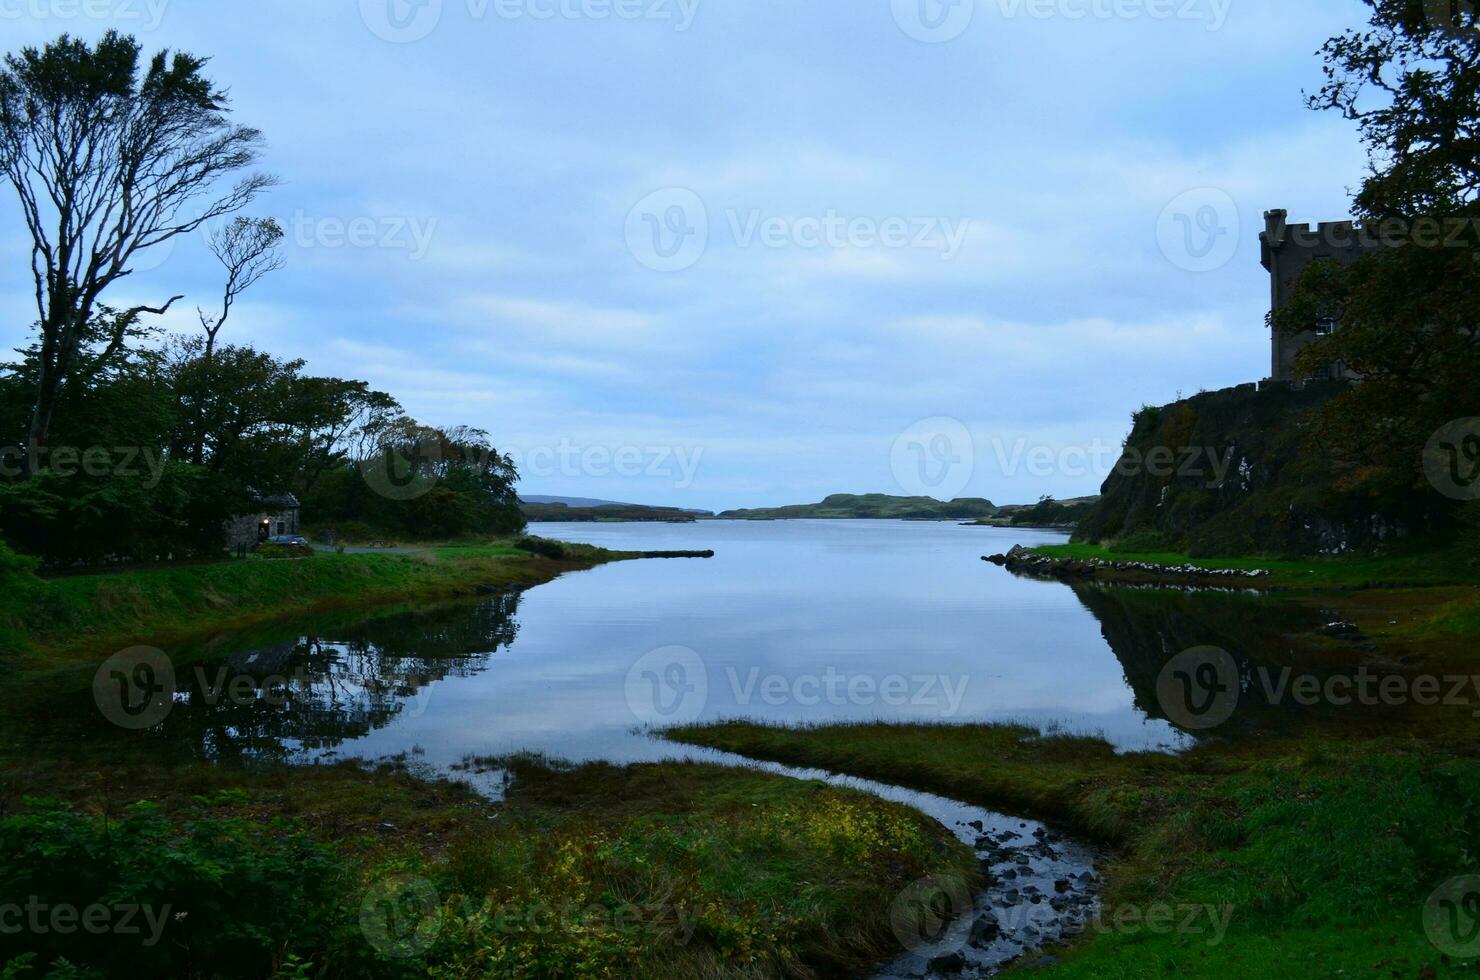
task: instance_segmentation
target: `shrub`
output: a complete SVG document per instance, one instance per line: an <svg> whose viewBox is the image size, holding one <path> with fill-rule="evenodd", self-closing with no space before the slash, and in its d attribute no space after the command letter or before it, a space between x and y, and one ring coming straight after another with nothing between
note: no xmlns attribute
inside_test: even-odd
<svg viewBox="0 0 1480 980"><path fill-rule="evenodd" d="M117 820L80 814L48 801L27 800L29 808L0 820L0 895L10 896L43 925L34 928L29 917L20 933L0 932L0 964L33 953L42 969L67 963L100 977L177 976L265 977L289 952L322 949L329 937L345 870L339 859L284 820L265 824L211 817L202 809L180 824L171 823L153 804L134 804ZM81 927L91 915L106 928Z"/></svg>
<svg viewBox="0 0 1480 980"><path fill-rule="evenodd" d="M566 546L561 542L542 538L526 536L519 540L516 547L521 550L543 557L556 560L566 558Z"/></svg>

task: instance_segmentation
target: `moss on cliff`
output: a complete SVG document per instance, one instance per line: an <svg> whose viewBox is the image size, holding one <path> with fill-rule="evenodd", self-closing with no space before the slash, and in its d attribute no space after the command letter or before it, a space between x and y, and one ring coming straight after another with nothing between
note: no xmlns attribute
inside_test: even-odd
<svg viewBox="0 0 1480 980"><path fill-rule="evenodd" d="M1103 485L1100 501L1079 524L1076 542L1133 542L1144 549L1181 551L1190 554L1340 554L1364 551L1425 528L1431 518L1422 494L1403 501L1381 501L1342 489L1341 473L1311 435L1311 414L1345 388L1341 383L1295 389L1285 385L1244 386L1205 393L1161 407L1149 407L1137 413L1120 460Z"/></svg>

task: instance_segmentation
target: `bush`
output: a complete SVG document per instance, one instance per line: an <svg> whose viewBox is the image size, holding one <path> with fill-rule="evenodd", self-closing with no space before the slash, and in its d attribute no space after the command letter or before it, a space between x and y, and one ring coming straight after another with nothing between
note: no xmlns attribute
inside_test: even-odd
<svg viewBox="0 0 1480 980"><path fill-rule="evenodd" d="M526 536L520 539L516 546L519 549L543 557L555 560L566 558L566 548L562 542L535 537Z"/></svg>
<svg viewBox="0 0 1480 980"><path fill-rule="evenodd" d="M203 807L180 825L169 822L155 805L142 803L127 807L120 821L79 814L50 801L27 800L28 809L0 820L0 894L19 904L27 918L19 932L0 930L0 964L32 953L42 976L51 965L62 975L70 975L59 960L99 977L196 976L262 977L271 974L285 954L320 950L329 941L346 869L337 857L284 820L265 824L211 817ZM92 917L105 928L82 927Z"/></svg>

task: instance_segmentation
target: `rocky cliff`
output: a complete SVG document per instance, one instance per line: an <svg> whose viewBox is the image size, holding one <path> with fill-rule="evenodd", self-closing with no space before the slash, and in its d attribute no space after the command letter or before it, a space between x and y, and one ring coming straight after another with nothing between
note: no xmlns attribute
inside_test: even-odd
<svg viewBox="0 0 1480 980"><path fill-rule="evenodd" d="M1120 459L1103 485L1100 501L1081 521L1075 539L1093 543L1117 541L1140 550L1179 550L1195 555L1260 553L1326 555L1361 551L1409 532L1411 515L1377 512L1372 502L1340 491L1334 466L1310 433L1313 412L1343 389L1339 383L1294 388L1280 384L1248 385L1205 393L1167 405L1138 411Z"/></svg>

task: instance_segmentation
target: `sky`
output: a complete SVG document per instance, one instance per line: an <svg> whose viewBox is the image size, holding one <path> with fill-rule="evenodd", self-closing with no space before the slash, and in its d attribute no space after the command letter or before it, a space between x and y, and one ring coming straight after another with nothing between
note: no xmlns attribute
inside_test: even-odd
<svg viewBox="0 0 1480 980"><path fill-rule="evenodd" d="M234 118L265 132L264 167L282 180L245 213L278 218L287 233L286 266L242 298L222 337L306 360L309 372L368 380L426 424L480 426L521 465L523 491L715 509L808 502L836 492L983 496L1004 504L1098 492L1138 407L1267 377L1269 289L1257 243L1265 209L1284 208L1299 222L1345 218L1365 163L1351 124L1305 108L1302 92L1319 88L1321 42L1365 18L1360 0L364 0L0 0L3 49L120 28L146 45L210 56L209 74L231 93ZM217 303L222 277L199 234L155 251L105 298L113 306L187 296L159 325L198 331L193 305ZM23 228L11 192L0 187L0 344L22 345L35 318Z"/></svg>

